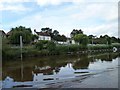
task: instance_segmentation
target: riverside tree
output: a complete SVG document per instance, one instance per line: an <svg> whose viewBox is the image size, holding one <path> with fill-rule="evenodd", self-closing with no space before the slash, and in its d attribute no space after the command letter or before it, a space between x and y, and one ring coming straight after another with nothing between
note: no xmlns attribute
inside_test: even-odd
<svg viewBox="0 0 120 90"><path fill-rule="evenodd" d="M31 29L32 28L28 28L21 26L13 28L12 28L10 32L8 34L8 38L11 44L20 44L20 36L24 37L23 38L23 42L24 44L28 44L32 41L33 37L33 35Z"/></svg>
<svg viewBox="0 0 120 90"><path fill-rule="evenodd" d="M88 38L87 35L83 34L78 34L74 36L75 43L76 42L77 42L82 45L85 46L87 46L88 42Z"/></svg>

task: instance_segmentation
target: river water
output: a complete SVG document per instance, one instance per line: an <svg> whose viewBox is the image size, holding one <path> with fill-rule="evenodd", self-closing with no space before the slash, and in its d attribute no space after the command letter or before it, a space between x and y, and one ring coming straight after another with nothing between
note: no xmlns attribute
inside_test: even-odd
<svg viewBox="0 0 120 90"><path fill-rule="evenodd" d="M98 54L77 55L71 55L53 56L49 56L38 58L23 58L22 62L20 59L16 60L3 60L2 77L3 81L1 82L3 83L2 87L4 88L23 87L28 87L43 88L47 85L52 83L63 82L66 80L68 81L77 77L83 77L96 74L117 68L118 68L118 61L120 58L120 54L118 53L100 53ZM115 76L111 78L118 78L118 75ZM104 81L104 76L103 79ZM118 82L117 80L116 82Z"/></svg>

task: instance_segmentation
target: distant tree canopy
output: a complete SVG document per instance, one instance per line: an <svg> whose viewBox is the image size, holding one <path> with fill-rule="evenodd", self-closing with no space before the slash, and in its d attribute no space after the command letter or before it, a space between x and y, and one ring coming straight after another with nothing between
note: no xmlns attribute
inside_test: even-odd
<svg viewBox="0 0 120 90"><path fill-rule="evenodd" d="M111 39L110 37L106 37L107 44L110 45L112 44Z"/></svg>
<svg viewBox="0 0 120 90"><path fill-rule="evenodd" d="M88 38L91 39L95 38L96 36L93 35L89 35Z"/></svg>
<svg viewBox="0 0 120 90"><path fill-rule="evenodd" d="M72 38L77 42L80 44L90 43L90 44L94 43L92 44L107 44L109 45L113 43L117 43L119 42L120 44L120 39L115 37L111 37L107 35L103 35L102 37L102 34L99 38L93 35L88 35L90 36L85 35L81 29L73 29L71 33L70 32L71 38ZM37 35L33 35L31 29L32 28L28 28L21 26L13 28L12 28L8 34L8 39L9 43L14 44L19 44L20 42L20 36L24 37L23 38L23 43L25 44L29 44L30 42L35 40L39 38L38 37ZM47 27L45 28L41 28L41 32L43 32L48 33L51 37L53 41L60 41L65 42L67 39L68 38L64 35L60 35L59 31L57 30L52 30L51 28ZM83 37L84 39L84 40L82 39Z"/></svg>
<svg viewBox="0 0 120 90"><path fill-rule="evenodd" d="M89 42L91 45L93 40L93 44L106 44L111 45L113 43L118 43L119 41L119 39L115 37L111 37L107 35L103 35L102 37L102 34L99 38L92 35L90 35L88 36L89 40Z"/></svg>
<svg viewBox="0 0 120 90"><path fill-rule="evenodd" d="M52 29L48 27L44 28L41 28L41 31L44 32L49 33L51 36L52 32Z"/></svg>
<svg viewBox="0 0 120 90"><path fill-rule="evenodd" d="M67 39L68 38L64 35L60 35L59 33L60 32L56 30L52 31L52 29L48 27L44 28L40 29L42 30L40 31L45 32L49 34L50 34L50 35L52 39L52 40L57 41L66 41Z"/></svg>
<svg viewBox="0 0 120 90"><path fill-rule="evenodd" d="M96 36L92 35L89 35L88 37L90 45L91 44L93 44L93 40L94 40Z"/></svg>
<svg viewBox="0 0 120 90"><path fill-rule="evenodd" d="M70 35L71 35L72 39L75 35L79 34L83 34L83 32L80 28L80 30L74 29L73 30Z"/></svg>
<svg viewBox="0 0 120 90"><path fill-rule="evenodd" d="M32 40L33 37L32 34L31 28L28 28L21 26L13 28L12 28L10 32L9 31L9 35L8 38L11 44L20 44L20 36L24 37L23 38L23 43L25 44L29 44Z"/></svg>
<svg viewBox="0 0 120 90"><path fill-rule="evenodd" d="M120 43L120 38L118 38L118 43Z"/></svg>
<svg viewBox="0 0 120 90"><path fill-rule="evenodd" d="M60 33L56 30L53 31L53 36L58 36L59 34Z"/></svg>
<svg viewBox="0 0 120 90"><path fill-rule="evenodd" d="M84 34L78 34L74 36L74 40L80 44L84 46L87 46L88 42L88 36Z"/></svg>
<svg viewBox="0 0 120 90"><path fill-rule="evenodd" d="M120 42L119 39L120 41L119 37L118 39L115 37L111 37L111 42L113 43Z"/></svg>
<svg viewBox="0 0 120 90"><path fill-rule="evenodd" d="M67 39L68 38L64 35L56 35L58 36L54 36L53 39L53 40L58 41L60 41L65 42Z"/></svg>
<svg viewBox="0 0 120 90"><path fill-rule="evenodd" d="M80 29L78 31L77 29L73 29L73 30L70 35L71 35L71 39L72 37L75 41L76 42L84 46L87 46L88 42L88 36L82 33L84 32Z"/></svg>
<svg viewBox="0 0 120 90"><path fill-rule="evenodd" d="M106 44L111 45L112 41L112 38L107 35L102 36L102 34L100 37L95 39L94 42L96 42L98 44Z"/></svg>

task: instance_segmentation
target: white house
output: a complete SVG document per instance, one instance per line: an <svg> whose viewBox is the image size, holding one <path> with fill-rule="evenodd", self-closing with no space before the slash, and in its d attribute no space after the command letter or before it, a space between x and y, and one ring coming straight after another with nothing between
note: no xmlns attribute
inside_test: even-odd
<svg viewBox="0 0 120 90"><path fill-rule="evenodd" d="M75 40L71 38L67 38L67 42L66 40L67 45L75 44L79 44L76 42L75 41Z"/></svg>
<svg viewBox="0 0 120 90"><path fill-rule="evenodd" d="M45 32L37 32L35 29L34 31L36 35L38 35L39 38L37 38L39 39L34 41L37 42L39 40L46 40L51 41L51 37L49 33ZM61 41L54 41L55 43L60 44L68 45L75 44L79 44L75 42L76 41L71 38L67 38L67 40L65 42Z"/></svg>
<svg viewBox="0 0 120 90"><path fill-rule="evenodd" d="M65 41L56 41L57 44L61 44L68 45L74 44L78 44L79 43L75 42L76 41L71 38L66 38L68 39L64 42Z"/></svg>
<svg viewBox="0 0 120 90"><path fill-rule="evenodd" d="M38 37L38 40L46 40L51 41L51 37L49 33L43 32L36 32L36 30L34 30L35 34L38 35L39 39Z"/></svg>

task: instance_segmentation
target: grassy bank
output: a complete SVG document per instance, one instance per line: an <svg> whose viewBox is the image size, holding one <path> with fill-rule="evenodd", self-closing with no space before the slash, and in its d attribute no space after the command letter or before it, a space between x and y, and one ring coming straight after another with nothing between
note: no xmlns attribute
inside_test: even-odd
<svg viewBox="0 0 120 90"><path fill-rule="evenodd" d="M51 45L51 47L47 48L44 48L40 50L35 47L34 45L32 46L28 46L28 45L23 47L23 52L22 50L23 56L24 57L39 57L52 55L56 55L69 54L74 54L79 52L82 53L89 53L88 51L100 52L104 52L108 51L106 52L112 51L113 47L117 47L120 51L120 44L115 44L108 46L109 45L104 45L100 44L102 45L90 45L86 47L81 45L57 45L53 47ZM20 49L19 47L7 46L9 47L4 47L2 51L2 55L3 59L15 59L20 58L21 52L20 54ZM52 49L50 48L52 47Z"/></svg>

